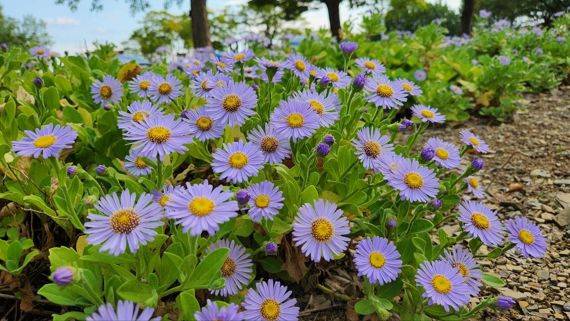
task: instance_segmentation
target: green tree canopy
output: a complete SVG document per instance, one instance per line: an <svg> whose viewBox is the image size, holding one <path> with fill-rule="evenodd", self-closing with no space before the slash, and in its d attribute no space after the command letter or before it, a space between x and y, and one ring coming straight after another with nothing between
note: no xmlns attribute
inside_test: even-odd
<svg viewBox="0 0 570 321"><path fill-rule="evenodd" d="M46 45L51 44L51 39L46 30L46 23L31 16L26 16L21 21L4 15L2 8L0 5L0 43L4 43L11 46L23 46Z"/></svg>

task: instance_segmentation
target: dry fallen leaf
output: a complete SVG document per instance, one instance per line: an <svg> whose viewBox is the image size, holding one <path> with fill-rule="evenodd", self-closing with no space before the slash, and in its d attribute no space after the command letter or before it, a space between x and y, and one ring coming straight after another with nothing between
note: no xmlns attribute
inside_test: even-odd
<svg viewBox="0 0 570 321"><path fill-rule="evenodd" d="M307 271L307 268L305 264L305 258L304 254L300 251L298 247L291 245L291 235L288 235L282 239L281 246L283 248L285 261L284 264L284 268L294 282L298 282L302 280Z"/></svg>
<svg viewBox="0 0 570 321"><path fill-rule="evenodd" d="M511 183L510 185L509 183L508 191L506 192L510 192L519 191L524 189L524 185L520 183Z"/></svg>

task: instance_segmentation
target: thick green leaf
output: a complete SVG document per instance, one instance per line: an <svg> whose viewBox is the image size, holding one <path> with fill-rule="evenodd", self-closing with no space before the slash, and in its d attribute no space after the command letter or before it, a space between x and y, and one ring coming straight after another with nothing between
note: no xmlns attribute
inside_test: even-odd
<svg viewBox="0 0 570 321"><path fill-rule="evenodd" d="M188 291L181 292L177 298L176 301L182 317L181 320L187 320L191 321L195 320L194 315L196 311L200 310L200 305L195 297L194 290L186 290Z"/></svg>
<svg viewBox="0 0 570 321"><path fill-rule="evenodd" d="M198 265L194 270L192 274L185 283L184 289L199 289L208 288L215 280L219 278L221 269L229 254L229 249L224 247L215 250L208 254Z"/></svg>
<svg viewBox="0 0 570 321"><path fill-rule="evenodd" d="M483 282L492 287L499 288L503 287L506 285L505 283L500 277L493 274L486 273L482 273L482 277L481 278Z"/></svg>
<svg viewBox="0 0 570 321"><path fill-rule="evenodd" d="M123 299L128 300L150 306L155 306L158 300L158 294L149 284L143 283L135 279L131 279L120 286L117 290L117 294Z"/></svg>
<svg viewBox="0 0 570 321"><path fill-rule="evenodd" d="M368 299L361 299L356 303L354 307L356 312L361 315L369 315L375 312L375 307L372 302Z"/></svg>

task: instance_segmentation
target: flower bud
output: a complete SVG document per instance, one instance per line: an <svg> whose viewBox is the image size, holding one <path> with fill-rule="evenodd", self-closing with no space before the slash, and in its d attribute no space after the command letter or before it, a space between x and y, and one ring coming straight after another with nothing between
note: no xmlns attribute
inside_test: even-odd
<svg viewBox="0 0 570 321"><path fill-rule="evenodd" d="M326 86L330 84L331 82L331 80L326 76L322 76L324 77L321 77L319 81L320 85Z"/></svg>
<svg viewBox="0 0 570 321"><path fill-rule="evenodd" d="M413 123L412 121L408 119L405 119L400 123L398 128L400 132L403 132L407 130L407 129L412 127Z"/></svg>
<svg viewBox="0 0 570 321"><path fill-rule="evenodd" d="M69 166L68 166L66 170L69 177L74 176L77 172L77 167L73 165Z"/></svg>
<svg viewBox="0 0 570 321"><path fill-rule="evenodd" d="M364 73L359 73L361 74L356 75L353 80L353 87L358 90L362 90L365 85L366 81L366 77Z"/></svg>
<svg viewBox="0 0 570 321"><path fill-rule="evenodd" d="M473 168L477 171L481 170L484 166L484 162L483 159L478 158L474 158L471 164Z"/></svg>
<svg viewBox="0 0 570 321"><path fill-rule="evenodd" d="M424 160L428 161L432 160L435 156L435 152L434 149L427 147L421 150L421 156Z"/></svg>
<svg viewBox="0 0 570 321"><path fill-rule="evenodd" d="M435 209L439 209L442 205L442 201L440 199L436 198L434 198L431 203L432 203L432 205Z"/></svg>
<svg viewBox="0 0 570 321"><path fill-rule="evenodd" d="M238 202L238 203L243 205L250 201L250 197L249 193L245 190L242 189L236 193L236 198Z"/></svg>
<svg viewBox="0 0 570 321"><path fill-rule="evenodd" d="M34 84L37 88L41 88L42 87L44 83L42 79L39 77L35 77L33 81Z"/></svg>
<svg viewBox="0 0 570 321"><path fill-rule="evenodd" d="M52 276L53 281L59 286L64 286L70 284L74 279L74 273L71 267L58 267L54 272Z"/></svg>
<svg viewBox="0 0 570 321"><path fill-rule="evenodd" d="M512 308L515 304L516 302L513 298L505 296L500 296L496 298L496 303L497 307L503 310L508 310Z"/></svg>
<svg viewBox="0 0 570 321"><path fill-rule="evenodd" d="M325 143L322 143L318 145L316 151L317 149L317 153L322 157L325 157L330 151L330 147L329 145Z"/></svg>
<svg viewBox="0 0 570 321"><path fill-rule="evenodd" d="M386 226L391 229L396 228L397 226L397 220L394 218L389 218L386 223Z"/></svg>
<svg viewBox="0 0 570 321"><path fill-rule="evenodd" d="M266 255L276 255L278 250L278 246L276 243L272 242L267 242L265 247L265 251Z"/></svg>
<svg viewBox="0 0 570 321"><path fill-rule="evenodd" d="M355 52L358 47L358 44L354 42L341 42L339 45L340 48L342 52L346 54L351 54Z"/></svg>
<svg viewBox="0 0 570 321"><path fill-rule="evenodd" d="M187 119L188 119L190 114L189 111L190 110L183 110L181 113L181 117Z"/></svg>
<svg viewBox="0 0 570 321"><path fill-rule="evenodd" d="M96 172L96 174L101 175L105 175L107 171L107 170L106 166L101 164L102 165L98 165L95 170Z"/></svg>

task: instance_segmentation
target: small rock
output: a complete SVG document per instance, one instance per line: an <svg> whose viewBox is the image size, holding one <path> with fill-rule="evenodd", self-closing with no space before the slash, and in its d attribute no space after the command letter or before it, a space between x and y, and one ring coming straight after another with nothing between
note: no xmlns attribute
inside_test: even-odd
<svg viewBox="0 0 570 321"><path fill-rule="evenodd" d="M567 208L560 213L555 216L554 220L559 226L564 227L570 224L570 207L568 208Z"/></svg>
<svg viewBox="0 0 570 321"><path fill-rule="evenodd" d="M554 184L559 185L570 185L570 179L556 179L558 180L554 180Z"/></svg>
<svg viewBox="0 0 570 321"><path fill-rule="evenodd" d="M556 196L556 198L561 205L566 208L570 207L570 193L557 193Z"/></svg>
<svg viewBox="0 0 570 321"><path fill-rule="evenodd" d="M567 312L570 312L570 302L568 302L563 305L563 310Z"/></svg>
<svg viewBox="0 0 570 321"><path fill-rule="evenodd" d="M524 271L522 270L524 269L520 266L516 265L517 266L510 264L506 264L506 268L511 271L520 272Z"/></svg>
<svg viewBox="0 0 570 321"><path fill-rule="evenodd" d="M551 176L551 174L547 171L540 169L535 169L531 171L530 175L533 176L546 178L550 178Z"/></svg>
<svg viewBox="0 0 570 321"><path fill-rule="evenodd" d="M538 272L538 276L540 280L548 280L550 276L549 270L539 270Z"/></svg>
<svg viewBox="0 0 570 321"><path fill-rule="evenodd" d="M561 288L565 288L567 287L567 283L563 282L559 282L558 284L557 282L557 286Z"/></svg>
<svg viewBox="0 0 570 321"><path fill-rule="evenodd" d="M551 310L547 308L548 309L539 309L539 313L544 314L550 314Z"/></svg>
<svg viewBox="0 0 570 321"><path fill-rule="evenodd" d="M527 308L529 305L530 304L526 301L518 301L519 306L523 309Z"/></svg>
<svg viewBox="0 0 570 321"><path fill-rule="evenodd" d="M500 291L502 295L506 296L511 297L516 300L523 299L521 298L526 298L528 295L528 293L524 293L516 291L506 288L502 288L498 290Z"/></svg>
<svg viewBox="0 0 570 321"><path fill-rule="evenodd" d="M546 212L542 212L544 213L541 213L541 218L546 221L554 221L555 217L555 215L554 215Z"/></svg>

